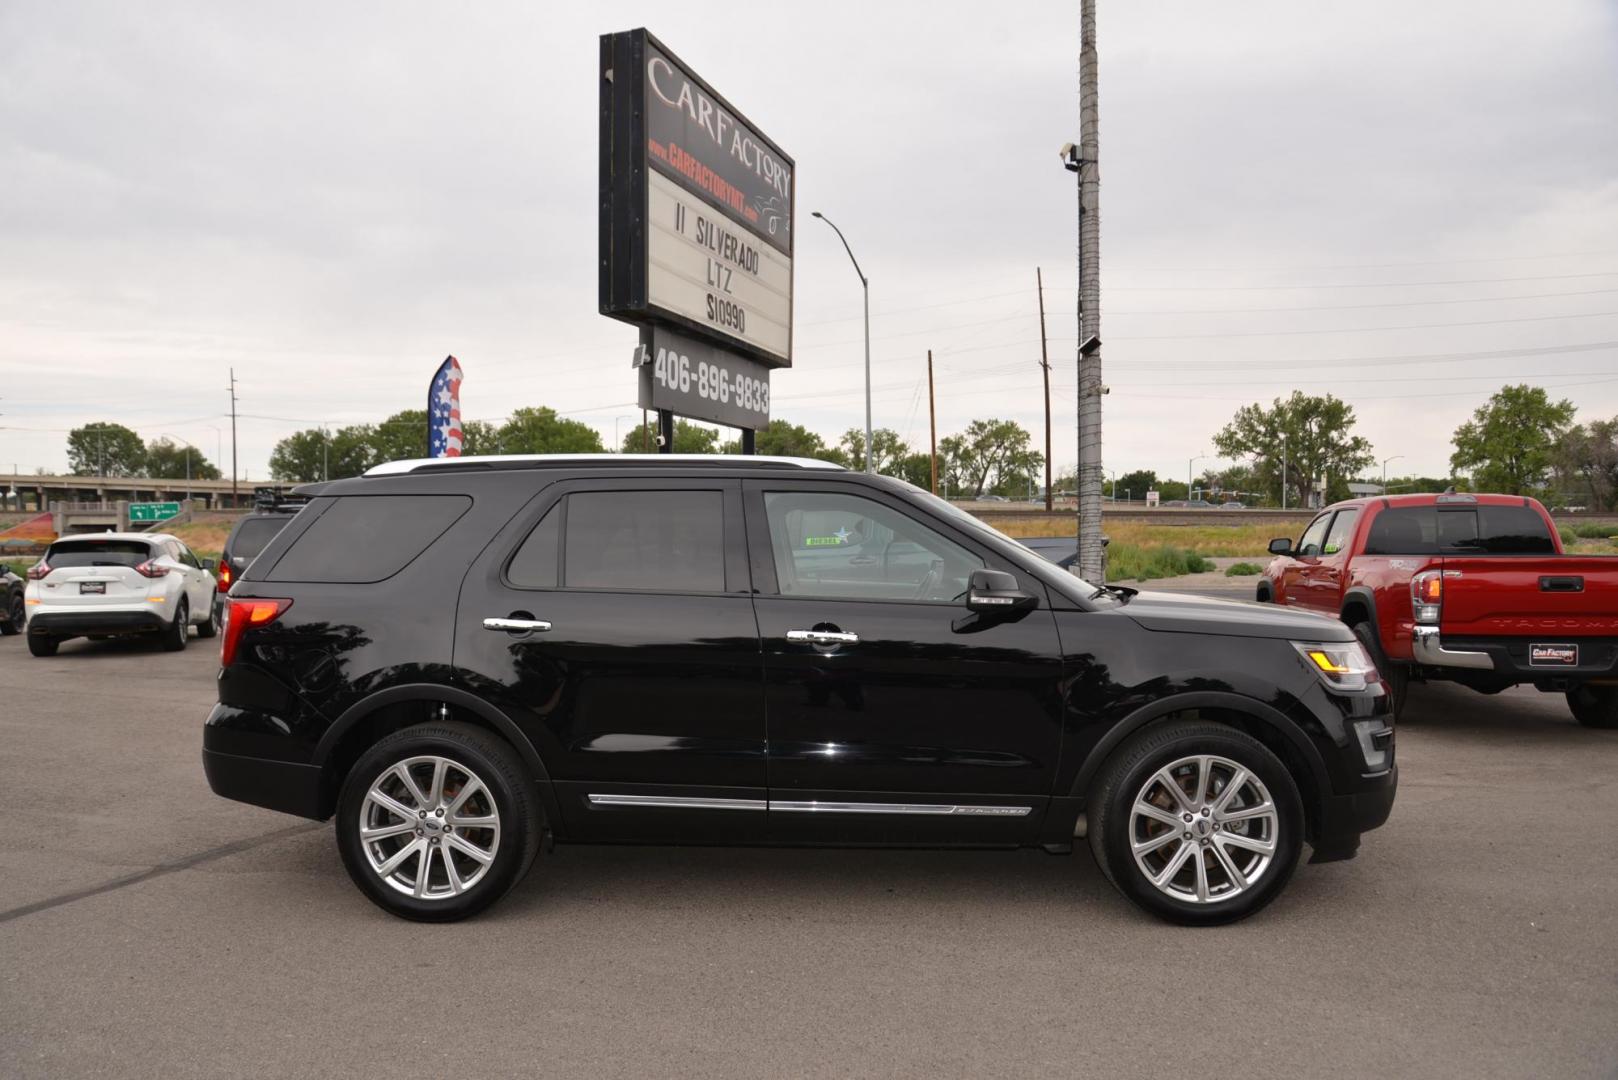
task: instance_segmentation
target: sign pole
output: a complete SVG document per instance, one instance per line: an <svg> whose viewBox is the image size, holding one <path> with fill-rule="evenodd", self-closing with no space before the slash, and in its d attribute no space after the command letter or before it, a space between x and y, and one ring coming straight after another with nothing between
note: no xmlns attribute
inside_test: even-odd
<svg viewBox="0 0 1618 1080"><path fill-rule="evenodd" d="M671 409L658 409L658 421L659 441L658 454L672 454L674 450L675 415Z"/></svg>
<svg viewBox="0 0 1618 1080"><path fill-rule="evenodd" d="M741 429L740 442L740 452L745 455L752 455L756 454L756 433L755 429L746 428Z"/></svg>

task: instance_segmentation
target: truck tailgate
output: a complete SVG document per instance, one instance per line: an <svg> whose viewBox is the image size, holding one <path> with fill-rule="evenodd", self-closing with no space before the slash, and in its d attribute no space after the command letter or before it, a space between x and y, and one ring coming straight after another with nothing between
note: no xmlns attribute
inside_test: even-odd
<svg viewBox="0 0 1618 1080"><path fill-rule="evenodd" d="M1618 557L1545 556L1445 557L1442 561L1444 577L1443 588L1442 631L1447 638L1555 636L1565 638L1618 635Z"/></svg>

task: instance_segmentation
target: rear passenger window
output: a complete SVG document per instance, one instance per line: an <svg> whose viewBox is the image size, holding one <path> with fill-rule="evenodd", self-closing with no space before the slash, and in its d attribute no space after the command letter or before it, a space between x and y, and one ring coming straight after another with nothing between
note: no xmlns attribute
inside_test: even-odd
<svg viewBox="0 0 1618 1080"><path fill-rule="evenodd" d="M265 580L285 582L377 583L399 572L444 533L473 503L469 497L458 495L395 495L391 496L348 496L339 498L304 531L275 565Z"/></svg>
<svg viewBox="0 0 1618 1080"><path fill-rule="evenodd" d="M1327 533L1321 553L1328 556L1339 554L1349 545L1356 525L1359 512L1356 508L1337 512Z"/></svg>
<svg viewBox="0 0 1618 1080"><path fill-rule="evenodd" d="M507 568L507 578L513 586L533 588L561 587L674 592L724 592L724 512L722 491L613 491L570 493L547 513L518 549Z"/></svg>

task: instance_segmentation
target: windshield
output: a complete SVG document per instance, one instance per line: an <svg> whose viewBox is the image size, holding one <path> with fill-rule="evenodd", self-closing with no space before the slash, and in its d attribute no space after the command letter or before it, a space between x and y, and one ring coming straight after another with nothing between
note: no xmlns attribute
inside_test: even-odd
<svg viewBox="0 0 1618 1080"><path fill-rule="evenodd" d="M1021 565L1048 587L1056 589L1069 598L1088 603L1107 596L1095 597L1100 590L1094 585L1052 564L1028 546L1012 538L945 500L905 481L899 480L912 496L935 513L980 536L1002 545L1010 545L1029 556Z"/></svg>
<svg viewBox="0 0 1618 1080"><path fill-rule="evenodd" d="M43 561L53 568L104 566L134 567L152 557L150 545L145 541L124 540L86 541L57 542L48 549Z"/></svg>

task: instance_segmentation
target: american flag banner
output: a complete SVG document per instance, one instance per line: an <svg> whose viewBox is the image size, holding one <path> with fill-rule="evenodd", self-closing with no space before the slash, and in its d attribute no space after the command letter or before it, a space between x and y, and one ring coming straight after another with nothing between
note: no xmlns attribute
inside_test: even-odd
<svg viewBox="0 0 1618 1080"><path fill-rule="evenodd" d="M463 375L459 362L452 354L446 358L438 369L430 385L428 404L428 453L430 457L456 457L462 454L463 437L459 393Z"/></svg>

